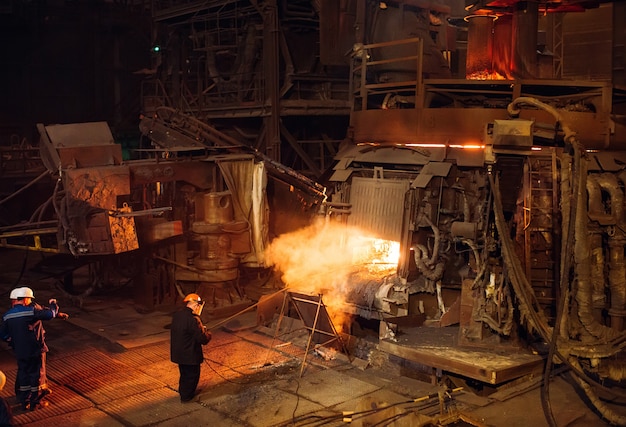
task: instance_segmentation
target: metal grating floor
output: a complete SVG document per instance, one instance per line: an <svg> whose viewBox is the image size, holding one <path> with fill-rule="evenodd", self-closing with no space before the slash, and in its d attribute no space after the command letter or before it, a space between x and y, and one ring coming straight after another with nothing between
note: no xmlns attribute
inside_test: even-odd
<svg viewBox="0 0 626 427"><path fill-rule="evenodd" d="M9 392L10 396L7 400L12 407L15 425L29 425L34 422L39 421L44 421L51 417L67 413L70 413L95 407L93 403L84 397L68 388L60 386L53 381L49 381L53 393L45 399L50 403L44 410L38 409L34 411L30 411L22 412L17 403L15 397L12 392ZM8 391L5 387L3 394ZM14 381L10 381L11 386ZM15 372L12 373L14 378Z"/></svg>
<svg viewBox="0 0 626 427"><path fill-rule="evenodd" d="M102 376L123 369L124 365L116 361L105 354L95 349L79 353L75 353L72 357L54 358L48 359L47 364L48 377L58 383L65 385L70 385L82 380L96 376Z"/></svg>

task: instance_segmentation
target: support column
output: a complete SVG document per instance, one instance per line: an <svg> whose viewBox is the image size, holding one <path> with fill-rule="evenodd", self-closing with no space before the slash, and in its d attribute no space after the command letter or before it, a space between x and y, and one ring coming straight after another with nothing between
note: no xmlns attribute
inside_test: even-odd
<svg viewBox="0 0 626 427"><path fill-rule="evenodd" d="M279 69L279 35L278 12L276 0L267 0L264 5L263 53L264 65L265 97L265 102L270 108L270 115L264 118L265 131L265 146L266 154L274 161L281 162L280 117Z"/></svg>

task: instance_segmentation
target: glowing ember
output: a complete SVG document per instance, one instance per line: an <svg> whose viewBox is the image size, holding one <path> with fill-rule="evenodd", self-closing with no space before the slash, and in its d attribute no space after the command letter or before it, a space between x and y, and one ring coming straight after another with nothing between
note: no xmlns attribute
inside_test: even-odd
<svg viewBox="0 0 626 427"><path fill-rule="evenodd" d="M488 70L486 69L481 71L476 71L466 75L466 79L471 80L506 80L506 77L493 70Z"/></svg>
<svg viewBox="0 0 626 427"><path fill-rule="evenodd" d="M300 230L282 235L273 240L266 251L266 262L282 273L282 279L288 287L303 293L314 294L321 294L335 327L340 331L347 324L348 316L345 312L346 297L350 294L352 285L349 279L356 270L366 270L369 274L381 278L395 272L399 258L399 243L376 238L361 230L330 222L320 221L315 224Z"/></svg>

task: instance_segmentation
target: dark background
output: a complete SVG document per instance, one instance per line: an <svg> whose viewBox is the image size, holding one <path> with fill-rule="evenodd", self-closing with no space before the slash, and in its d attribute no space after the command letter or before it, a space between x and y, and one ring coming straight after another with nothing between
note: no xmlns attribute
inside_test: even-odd
<svg viewBox="0 0 626 427"><path fill-rule="evenodd" d="M50 124L95 121L107 121L117 137L130 137L138 133L137 127L140 108L141 81L145 76L137 71L151 67L150 11L123 1L84 0L76 1L49 0L0 0L0 44L3 48L0 67L0 144L6 145L19 135L33 141L36 123Z"/></svg>

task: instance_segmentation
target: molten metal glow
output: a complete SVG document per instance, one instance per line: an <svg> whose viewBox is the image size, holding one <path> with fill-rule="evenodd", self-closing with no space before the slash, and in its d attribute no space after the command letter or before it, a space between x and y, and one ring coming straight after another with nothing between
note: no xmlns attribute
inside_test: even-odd
<svg viewBox="0 0 626 427"><path fill-rule="evenodd" d="M466 80L507 80L507 78L495 71L491 70L484 70L480 71L476 71L466 75Z"/></svg>
<svg viewBox="0 0 626 427"><path fill-rule="evenodd" d="M429 143L411 143L407 144L397 144L399 145L407 147L414 147L433 148L445 148L446 146L445 144Z"/></svg>
<svg viewBox="0 0 626 427"><path fill-rule="evenodd" d="M320 220L318 223L291 233L283 234L272 241L266 251L266 262L282 274L282 279L286 286L301 293L321 295L335 327L341 331L349 324L345 308L347 296L353 291L350 280L351 275L358 271L367 270L369 274L381 278L395 272L399 258L399 243L383 240L370 235L362 230L348 227L344 225Z"/></svg>
<svg viewBox="0 0 626 427"><path fill-rule="evenodd" d="M400 246L399 242L364 236L358 236L354 238L352 243L353 265L360 265L366 267L370 272L375 271L387 271L391 269L395 269L398 263L400 252Z"/></svg>
<svg viewBox="0 0 626 427"><path fill-rule="evenodd" d="M371 142L367 143L357 143L357 146L363 146L386 147L390 146L397 147L408 147L431 148L444 148L467 149L484 149L485 145L478 143L456 144L430 143L399 143L383 144Z"/></svg>
<svg viewBox="0 0 626 427"><path fill-rule="evenodd" d="M486 145L478 144L452 144L448 145L444 144L426 143L410 143L406 144L396 144L399 146L410 147L433 148L443 148L468 149L484 149Z"/></svg>
<svg viewBox="0 0 626 427"><path fill-rule="evenodd" d="M484 149L485 147L484 145L476 144L457 145L459 144L455 145L449 145L449 148L469 149Z"/></svg>

